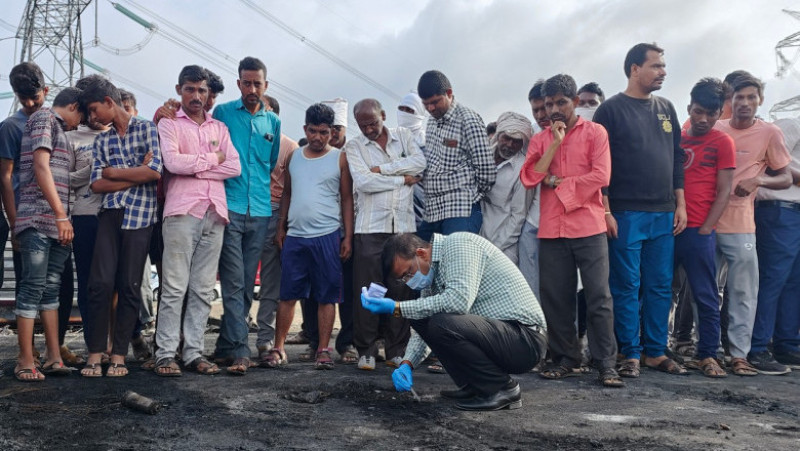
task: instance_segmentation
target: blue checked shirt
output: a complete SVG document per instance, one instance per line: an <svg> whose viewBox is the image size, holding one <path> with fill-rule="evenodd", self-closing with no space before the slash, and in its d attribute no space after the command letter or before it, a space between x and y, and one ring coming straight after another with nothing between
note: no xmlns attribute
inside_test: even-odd
<svg viewBox="0 0 800 451"><path fill-rule="evenodd" d="M131 117L126 133L121 137L113 126L109 130L98 135L94 142L93 155L93 166L90 184L102 178L102 172L105 167L124 168L134 168L141 165L146 154L152 151L153 157L147 167L161 174L162 164L157 128L153 122ZM119 191L103 194L102 209L125 209L121 228L125 230L137 230L157 223L157 215L156 180Z"/></svg>
<svg viewBox="0 0 800 451"><path fill-rule="evenodd" d="M425 205L424 221L433 222L451 218L470 216L472 205L482 199L495 183L496 175L496 167L483 122L478 114L454 101L443 118L428 120L425 139L427 167L424 173Z"/></svg>
<svg viewBox="0 0 800 451"><path fill-rule="evenodd" d="M434 234L431 244L431 269L434 273L434 279L430 288L422 291L422 298L400 302L400 310L403 317L411 319L425 319L437 313L470 314L497 320L512 321L531 327L538 326L545 335L546 324L544 315L536 298L518 268L500 250L487 240L475 234L464 232L458 232L446 236ZM404 360L409 360L415 368L419 365L430 352L422 338L414 332L407 346Z"/></svg>

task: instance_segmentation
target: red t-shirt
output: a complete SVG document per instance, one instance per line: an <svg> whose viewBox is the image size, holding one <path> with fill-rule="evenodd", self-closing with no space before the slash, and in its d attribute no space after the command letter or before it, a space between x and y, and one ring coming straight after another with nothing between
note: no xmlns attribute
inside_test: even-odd
<svg viewBox="0 0 800 451"><path fill-rule="evenodd" d="M701 227L707 217L717 192L717 171L724 169L735 169L736 158L734 141L728 134L712 128L707 134L697 137L688 135L686 131L682 131L681 146L685 151L684 174L685 181L684 185L686 206L688 221L687 227Z"/></svg>

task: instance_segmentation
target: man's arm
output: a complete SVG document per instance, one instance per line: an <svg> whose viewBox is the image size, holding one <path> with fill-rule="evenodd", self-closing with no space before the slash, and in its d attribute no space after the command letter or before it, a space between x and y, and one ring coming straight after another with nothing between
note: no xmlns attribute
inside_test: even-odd
<svg viewBox="0 0 800 451"><path fill-rule="evenodd" d="M618 225L616 220L612 214L610 208L609 202L609 198L607 194L603 194L602 199L605 212L604 214L607 227L607 231L606 233L608 237L614 239L618 238Z"/></svg>
<svg viewBox="0 0 800 451"><path fill-rule="evenodd" d="M341 152L339 165L341 173L340 182L340 194L342 214L342 218L344 229L344 236L342 240L340 251L340 258L344 261L350 258L352 251L352 241L354 229L353 182L350 173L346 153Z"/></svg>
<svg viewBox="0 0 800 451"><path fill-rule="evenodd" d="M292 153L287 156L285 165L283 193L282 192L275 242L281 250L288 230L288 215L291 199L291 186L292 186L289 168L291 159L294 153Z"/></svg>
<svg viewBox="0 0 800 451"><path fill-rule="evenodd" d="M194 176L203 179L224 180L230 178L239 176L241 173L241 164L239 159L239 155L231 141L227 127L221 124L222 128L220 135L219 145L219 149L215 154L221 159L221 164L214 166L207 170L199 172Z"/></svg>
<svg viewBox="0 0 800 451"><path fill-rule="evenodd" d="M750 178L741 180L734 189L734 194L739 197L746 197L759 188L763 187L774 190L782 190L788 188L792 185L793 176L786 165L785 167L775 170L767 168L763 174Z"/></svg>
<svg viewBox="0 0 800 451"><path fill-rule="evenodd" d="M404 181L404 177L399 175L386 175L372 172L363 158L360 145L357 141L352 140L345 145L346 160L348 163L353 186L357 191L367 193L376 193L380 192L391 191L403 185Z"/></svg>
<svg viewBox="0 0 800 451"><path fill-rule="evenodd" d="M179 136L176 121L165 119L158 124L158 131L164 164L171 173L179 175L193 175L199 172L205 171L219 165L224 159L224 155L220 153L215 153L209 152L194 154L181 154L179 146Z"/></svg>
<svg viewBox="0 0 800 451"><path fill-rule="evenodd" d="M410 175L414 176L422 173L426 167L426 161L422 151L411 132L405 129L397 129L397 133L402 147L405 151L406 156L397 160L379 165L380 174L387 175Z"/></svg>
<svg viewBox="0 0 800 451"><path fill-rule="evenodd" d="M16 217L16 212L15 197L13 187L13 175L14 161L4 158L0 160L0 192L2 199L2 203L7 216L10 229L13 231Z"/></svg>
<svg viewBox="0 0 800 451"><path fill-rule="evenodd" d="M63 245L67 245L72 241L74 234L71 222L70 222L66 211L59 197L52 174L50 167L51 150L46 148L39 148L34 151L33 158L33 165L34 175L36 179L43 196L50 206L54 213L54 217L58 232L58 240Z"/></svg>
<svg viewBox="0 0 800 451"><path fill-rule="evenodd" d="M697 233L702 235L707 235L711 233L727 206L730 198L734 169L728 168L726 169L721 169L717 171L717 193L715 199L712 204L707 217Z"/></svg>
<svg viewBox="0 0 800 451"><path fill-rule="evenodd" d="M162 164L160 147L157 128L154 123L147 121L145 125L146 140L145 144L146 152L142 165L134 168L121 168L107 167L103 169L102 177L114 181L130 182L136 185L157 181L161 176ZM150 159L146 158L149 153Z"/></svg>
<svg viewBox="0 0 800 451"><path fill-rule="evenodd" d="M673 235L679 235L686 227L688 219L686 210L685 195L684 189L675 189L676 207L673 223Z"/></svg>
<svg viewBox="0 0 800 451"><path fill-rule="evenodd" d="M278 119L275 125L270 157L270 171L273 171L275 168L279 157L280 151L281 123L279 119Z"/></svg>
<svg viewBox="0 0 800 451"><path fill-rule="evenodd" d="M464 123L464 130L461 137L467 142L462 144L462 148L466 150L467 161L473 166L478 192L482 198L491 188L494 184L496 179L496 168L492 151L489 145L486 134L485 127L478 117L467 119Z"/></svg>

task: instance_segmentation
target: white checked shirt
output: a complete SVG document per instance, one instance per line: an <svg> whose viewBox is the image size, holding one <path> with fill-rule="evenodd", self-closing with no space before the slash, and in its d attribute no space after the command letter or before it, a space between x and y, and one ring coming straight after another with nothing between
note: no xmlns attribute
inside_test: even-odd
<svg viewBox="0 0 800 451"><path fill-rule="evenodd" d="M355 196L355 221L354 234L379 233L411 233L416 231L416 224L413 209L413 187L404 184L404 175L418 175L424 171L426 164L424 155L411 131L403 128L392 129L385 127L389 134L385 152L377 143L366 138L363 134L347 142L345 149L353 181ZM380 174L371 172L370 168L378 166L381 170Z"/></svg>
<svg viewBox="0 0 800 451"><path fill-rule="evenodd" d="M426 129L426 146L427 168L424 175L424 182L426 202L424 216L426 222L435 222L450 218L470 216L472 204L481 200L495 182L496 170L492 150L490 149L483 121L477 113L454 101L450 108L442 118L429 120Z"/></svg>

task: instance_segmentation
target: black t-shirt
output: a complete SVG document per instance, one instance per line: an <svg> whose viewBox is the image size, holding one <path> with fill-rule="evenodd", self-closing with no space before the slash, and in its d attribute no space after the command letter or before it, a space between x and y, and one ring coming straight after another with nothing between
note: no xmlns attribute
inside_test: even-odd
<svg viewBox="0 0 800 451"><path fill-rule="evenodd" d="M593 121L604 126L608 132L612 163L611 181L607 190L611 211L637 211L660 212L675 211L675 190L683 188L683 168L684 152L680 146L681 130L674 107L667 99L656 96L646 99L638 99L619 93L602 103L595 113Z"/></svg>

